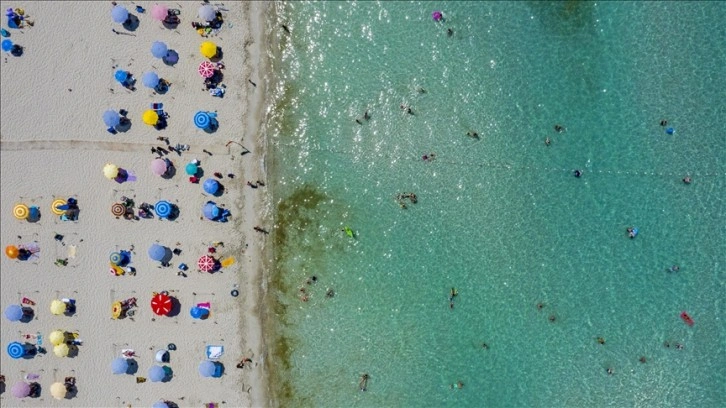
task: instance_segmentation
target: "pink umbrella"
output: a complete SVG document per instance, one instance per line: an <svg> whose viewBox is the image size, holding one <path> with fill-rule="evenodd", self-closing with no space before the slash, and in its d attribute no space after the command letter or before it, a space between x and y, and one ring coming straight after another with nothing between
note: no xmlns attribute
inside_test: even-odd
<svg viewBox="0 0 726 408"><path fill-rule="evenodd" d="M202 271L206 272L210 272L213 271L216 265L216 260L212 257L208 255L203 255L205 256L200 257L198 261L198 268Z"/></svg>
<svg viewBox="0 0 726 408"><path fill-rule="evenodd" d="M202 77L207 78L209 78L213 76L215 71L215 65L210 62L205 60L199 65L198 71Z"/></svg>
<svg viewBox="0 0 726 408"><path fill-rule="evenodd" d="M21 381L14 384L11 389L11 393L14 397L18 398L22 398L27 397L30 393L31 389L29 384Z"/></svg>
<svg viewBox="0 0 726 408"><path fill-rule="evenodd" d="M162 21L167 17L168 13L168 8L164 5L157 4L152 7L151 11L151 15L153 19L160 21Z"/></svg>
<svg viewBox="0 0 726 408"><path fill-rule="evenodd" d="M156 175L160 176L166 173L168 169L167 164L163 159L159 159L157 158L151 162L151 171Z"/></svg>

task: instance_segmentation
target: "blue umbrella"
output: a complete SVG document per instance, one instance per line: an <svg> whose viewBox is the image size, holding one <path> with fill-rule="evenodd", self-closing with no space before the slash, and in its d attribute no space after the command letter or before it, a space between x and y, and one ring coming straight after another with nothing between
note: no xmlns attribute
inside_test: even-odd
<svg viewBox="0 0 726 408"><path fill-rule="evenodd" d="M203 188L206 193L211 194L216 194L219 189L220 185L218 181L214 179L208 178L203 184Z"/></svg>
<svg viewBox="0 0 726 408"><path fill-rule="evenodd" d="M215 203L210 201L211 202L207 202L203 208L203 215L208 219L213 220L218 217L220 212L218 207L217 207Z"/></svg>
<svg viewBox="0 0 726 408"><path fill-rule="evenodd" d="M153 382L159 382L165 379L166 375L165 371L162 366L154 365L149 370L148 375L149 379Z"/></svg>
<svg viewBox="0 0 726 408"><path fill-rule="evenodd" d="M4 39L1 44L2 48L2 51L6 52L10 52L11 51L14 44L13 43L10 39Z"/></svg>
<svg viewBox="0 0 726 408"><path fill-rule="evenodd" d="M168 404L162 401L157 401L159 402L155 402L152 406L152 408L169 408Z"/></svg>
<svg viewBox="0 0 726 408"><path fill-rule="evenodd" d="M127 71L121 70L117 70L114 75L115 79L120 83L123 84L128 78L129 74Z"/></svg>
<svg viewBox="0 0 726 408"><path fill-rule="evenodd" d="M115 127L119 125L120 123L120 117L119 113L113 110L108 110L104 112L103 116L103 120L107 127Z"/></svg>
<svg viewBox="0 0 726 408"><path fill-rule="evenodd" d="M195 114L194 119L194 123L197 128L202 129L208 129L211 123L211 119L208 113L203 111L199 111Z"/></svg>
<svg viewBox="0 0 726 408"><path fill-rule="evenodd" d="M18 359L24 356L25 356L25 348L22 343L16 342L10 342L7 347L7 351L9 356L14 359Z"/></svg>
<svg viewBox="0 0 726 408"><path fill-rule="evenodd" d="M195 306L191 308L190 313L191 317L195 319L200 319L207 316L209 314L209 310L208 309Z"/></svg>
<svg viewBox="0 0 726 408"><path fill-rule="evenodd" d="M155 261L159 261L163 260L166 255L166 249L165 247L155 243L150 247L148 251L148 255L151 259Z"/></svg>
<svg viewBox="0 0 726 408"><path fill-rule="evenodd" d="M119 357L112 361L111 367L113 375L114 374L123 374L127 372L129 366L127 358Z"/></svg>
<svg viewBox="0 0 726 408"><path fill-rule="evenodd" d="M204 377L212 377L214 374L216 370L215 363L211 361L207 360L204 360L199 366L198 370L201 376Z"/></svg>
<svg viewBox="0 0 726 408"><path fill-rule="evenodd" d="M166 218L171 214L172 210L172 205L168 201L162 200L155 204L154 209L157 215L161 218Z"/></svg>
<svg viewBox="0 0 726 408"><path fill-rule="evenodd" d="M16 304L12 304L5 309L4 313L6 318L12 322L18 321L22 319L23 315L23 310L21 306Z"/></svg>
<svg viewBox="0 0 726 408"><path fill-rule="evenodd" d="M167 55L168 51L168 47L165 43L158 41L156 41L152 43L151 50L152 55L156 58L163 58Z"/></svg>
<svg viewBox="0 0 726 408"><path fill-rule="evenodd" d="M191 162L186 165L185 170L187 174L193 176L197 174L198 172L198 168L197 164Z"/></svg>
<svg viewBox="0 0 726 408"><path fill-rule="evenodd" d="M154 72L145 72L142 77L142 81L143 85L152 89L157 87L160 81L158 75Z"/></svg>
<svg viewBox="0 0 726 408"><path fill-rule="evenodd" d="M129 15L128 12L123 6L118 5L114 7L113 7L111 11L111 15L114 22L119 23L123 23L127 20Z"/></svg>
<svg viewBox="0 0 726 408"><path fill-rule="evenodd" d="M122 258L121 254L117 252L115 252L110 255L110 260L113 264L117 265L121 264L123 259Z"/></svg>

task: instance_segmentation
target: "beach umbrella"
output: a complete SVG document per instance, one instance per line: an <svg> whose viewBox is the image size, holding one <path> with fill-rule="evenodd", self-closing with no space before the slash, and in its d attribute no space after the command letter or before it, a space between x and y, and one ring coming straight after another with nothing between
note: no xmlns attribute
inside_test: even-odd
<svg viewBox="0 0 726 408"><path fill-rule="evenodd" d="M201 76L205 78L210 78L214 75L216 68L214 64L209 61L204 60L206 61L201 62L198 68L198 71Z"/></svg>
<svg viewBox="0 0 726 408"><path fill-rule="evenodd" d="M120 123L120 117L119 113L113 110L108 110L104 112L103 116L103 120L107 127L115 127L119 125Z"/></svg>
<svg viewBox="0 0 726 408"><path fill-rule="evenodd" d="M155 204L154 209L157 215L161 218L166 218L170 216L172 211L172 206L170 202L163 200L161 200Z"/></svg>
<svg viewBox="0 0 726 408"><path fill-rule="evenodd" d="M62 199L55 199L51 204L51 212L56 215L61 215L65 213L65 210L60 209L57 207L62 206L67 204L66 200Z"/></svg>
<svg viewBox="0 0 726 408"><path fill-rule="evenodd" d="M443 15L441 11L434 11L433 10L432 15L433 20L438 22L442 20L443 19Z"/></svg>
<svg viewBox="0 0 726 408"><path fill-rule="evenodd" d="M50 306L50 310L53 315L61 315L65 313L67 307L66 303L56 299L51 302Z"/></svg>
<svg viewBox="0 0 726 408"><path fill-rule="evenodd" d="M203 208L203 215L208 219L213 220L219 216L220 212L218 207L212 202L207 202Z"/></svg>
<svg viewBox="0 0 726 408"><path fill-rule="evenodd" d="M148 251L148 255L151 259L155 261L159 261L163 260L166 255L166 249L165 247L155 243L153 244L152 244Z"/></svg>
<svg viewBox="0 0 726 408"><path fill-rule="evenodd" d="M16 304L12 304L7 307L4 312L6 318L12 322L18 321L22 319L24 314L22 306Z"/></svg>
<svg viewBox="0 0 726 408"><path fill-rule="evenodd" d="M123 216L126 212L126 208L123 204L119 203L114 203L111 207L111 214L117 217Z"/></svg>
<svg viewBox="0 0 726 408"><path fill-rule="evenodd" d="M154 110L148 109L150 110L146 110L143 114L142 119L144 123L151 126L155 126L158 122L159 118L158 114Z"/></svg>
<svg viewBox="0 0 726 408"><path fill-rule="evenodd" d="M118 176L119 170L118 166L115 165L110 163L108 163L104 166L103 171L103 173L105 177L111 180L115 179Z"/></svg>
<svg viewBox="0 0 726 408"><path fill-rule="evenodd" d="M122 70L119 70L115 71L114 77L119 83L124 84L124 82L128 79L129 75L128 71Z"/></svg>
<svg viewBox="0 0 726 408"><path fill-rule="evenodd" d="M148 374L150 381L155 382L159 382L163 380L166 376L165 369L164 371L163 367L156 365L154 365L150 367Z"/></svg>
<svg viewBox="0 0 726 408"><path fill-rule="evenodd" d="M162 159L158 158L152 161L150 166L152 173L158 176L160 176L166 173L168 169L166 161Z"/></svg>
<svg viewBox="0 0 726 408"><path fill-rule="evenodd" d="M68 345L64 343L61 343L61 344L54 346L53 350L54 354L58 357L65 357L69 355L70 349Z"/></svg>
<svg viewBox="0 0 726 408"><path fill-rule="evenodd" d="M10 52L12 49L14 44L13 43L10 39L4 39L1 44L2 50L2 51L6 52Z"/></svg>
<svg viewBox="0 0 726 408"><path fill-rule="evenodd" d="M168 404L162 401L156 401L152 406L152 408L169 408Z"/></svg>
<svg viewBox="0 0 726 408"><path fill-rule="evenodd" d="M190 309L190 314L192 318L196 319L200 319L205 317L209 314L209 310L205 308L195 306Z"/></svg>
<svg viewBox="0 0 726 408"><path fill-rule="evenodd" d="M217 53L217 47L215 43L208 41L204 41L200 46L200 52L204 57L209 58L213 58Z"/></svg>
<svg viewBox="0 0 726 408"><path fill-rule="evenodd" d="M122 261L123 259L120 253L118 252L112 252L110 256L110 262L111 262L116 265L119 265Z"/></svg>
<svg viewBox="0 0 726 408"><path fill-rule="evenodd" d="M117 5L112 8L111 13L112 18L114 22L119 23L123 23L127 20L129 15L127 10L122 6L118 5Z"/></svg>
<svg viewBox="0 0 726 408"><path fill-rule="evenodd" d="M10 357L14 359L18 359L24 356L25 356L25 349L24 345L18 342L12 342L8 344L7 348L7 352Z"/></svg>
<svg viewBox="0 0 726 408"><path fill-rule="evenodd" d="M123 374L127 372L129 366L128 359L122 357L118 357L113 360L111 364L112 373L115 374Z"/></svg>
<svg viewBox="0 0 726 408"><path fill-rule="evenodd" d="M216 10L210 5L206 4L201 6L198 10L198 14L200 18L208 22L214 20L216 16Z"/></svg>
<svg viewBox="0 0 726 408"><path fill-rule="evenodd" d="M216 369L215 363L211 361L207 360L205 360L199 365L198 370L201 376L204 377L213 377L215 373Z"/></svg>
<svg viewBox="0 0 726 408"><path fill-rule="evenodd" d="M212 257L208 255L203 255L203 256L199 258L198 263L197 265L200 270L204 272L210 272L214 270L216 266L216 260Z"/></svg>
<svg viewBox="0 0 726 408"><path fill-rule="evenodd" d="M27 219L29 215L29 209L27 205L23 204L18 204L14 206L13 211L13 215L14 215L16 219L23 220Z"/></svg>
<svg viewBox="0 0 726 408"><path fill-rule="evenodd" d="M112 319L116 319L120 318L123 312L123 307L120 301L115 301L117 302L112 303Z"/></svg>
<svg viewBox="0 0 726 408"><path fill-rule="evenodd" d="M66 337L65 333L61 330L54 330L54 331L50 333L48 340L55 346L62 344L65 341Z"/></svg>
<svg viewBox="0 0 726 408"><path fill-rule="evenodd" d="M212 195L217 193L220 187L220 185L218 181L214 179L210 178L207 178L203 184L203 190L207 193Z"/></svg>
<svg viewBox="0 0 726 408"><path fill-rule="evenodd" d="M155 20L162 21L167 17L168 13L168 9L165 5L155 4L151 9L150 13L152 18Z"/></svg>
<svg viewBox="0 0 726 408"><path fill-rule="evenodd" d="M17 258L19 254L19 250L16 246L12 245L10 245L6 247L5 252L6 256L11 259L15 259Z"/></svg>
<svg viewBox="0 0 726 408"><path fill-rule="evenodd" d="M198 165L192 162L191 162L186 165L185 170L186 174L193 176L197 174L198 172Z"/></svg>
<svg viewBox="0 0 726 408"><path fill-rule="evenodd" d="M56 382L51 385L50 389L50 393L55 399L60 400L64 399L66 397L67 391L65 384L60 382Z"/></svg>
<svg viewBox="0 0 726 408"><path fill-rule="evenodd" d="M27 382L19 381L14 384L11 389L11 393L14 397L18 398L22 398L26 397L31 394L30 393L30 386Z"/></svg>
<svg viewBox="0 0 726 408"><path fill-rule="evenodd" d="M145 72L142 77L142 81L143 85L147 87L152 89L157 87L159 83L159 79L158 75L154 72Z"/></svg>
<svg viewBox="0 0 726 408"><path fill-rule="evenodd" d="M168 52L168 48L166 44L160 41L156 41L152 43L151 50L152 55L156 58L162 58L166 56Z"/></svg>
<svg viewBox="0 0 726 408"><path fill-rule="evenodd" d="M161 316L166 315L170 312L172 307L172 303L171 298L167 295L162 293L158 293L153 297L151 301L151 305L152 311L156 314Z"/></svg>
<svg viewBox="0 0 726 408"><path fill-rule="evenodd" d="M197 128L202 129L208 129L211 123L211 118L209 114L207 112L203 111L199 111L195 114L194 119L194 123Z"/></svg>

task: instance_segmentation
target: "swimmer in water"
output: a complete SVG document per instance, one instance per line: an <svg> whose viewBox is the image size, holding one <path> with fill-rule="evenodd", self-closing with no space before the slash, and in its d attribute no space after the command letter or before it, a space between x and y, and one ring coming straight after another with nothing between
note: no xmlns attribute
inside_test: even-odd
<svg viewBox="0 0 726 408"><path fill-rule="evenodd" d="M578 169L575 169L573 173L576 178L580 178L582 175L582 171Z"/></svg>
<svg viewBox="0 0 726 408"><path fill-rule="evenodd" d="M667 126L668 122L666 119L664 119L660 121L660 125L664 127L665 126Z"/></svg>
<svg viewBox="0 0 726 408"><path fill-rule="evenodd" d="M605 343L605 339L602 337L597 337L597 339L596 339L598 343L599 344L604 345Z"/></svg>
<svg viewBox="0 0 726 408"><path fill-rule="evenodd" d="M668 272L678 272L680 269L681 268L677 265L674 265L667 269Z"/></svg>
<svg viewBox="0 0 726 408"><path fill-rule="evenodd" d="M546 137L544 142L546 146L550 146L551 142L550 138L548 137Z"/></svg>
<svg viewBox="0 0 726 408"><path fill-rule="evenodd" d="M692 180L691 177L687 176L682 179L683 183L687 184L691 184Z"/></svg>
<svg viewBox="0 0 726 408"><path fill-rule="evenodd" d="M554 125L554 130L557 132L563 132L565 130L564 127L558 124Z"/></svg>
<svg viewBox="0 0 726 408"><path fill-rule="evenodd" d="M455 298L458 294L457 290L456 290L453 286L450 291L450 295L449 300L452 301L454 300L454 296Z"/></svg>
<svg viewBox="0 0 726 408"><path fill-rule="evenodd" d="M359 390L362 391L367 391L367 382L369 378L369 376L367 373L363 373L365 374L361 375L359 383Z"/></svg>

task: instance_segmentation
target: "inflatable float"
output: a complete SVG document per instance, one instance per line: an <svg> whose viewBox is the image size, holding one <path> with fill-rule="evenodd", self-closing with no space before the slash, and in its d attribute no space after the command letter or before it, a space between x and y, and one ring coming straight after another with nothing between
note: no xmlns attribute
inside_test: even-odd
<svg viewBox="0 0 726 408"><path fill-rule="evenodd" d="M694 322L690 315L685 311L682 311L680 315L681 319L689 326L693 326L694 324Z"/></svg>
<svg viewBox="0 0 726 408"><path fill-rule="evenodd" d="M346 226L345 226L343 230L346 234L348 236L352 238L354 238L354 233L350 227Z"/></svg>

